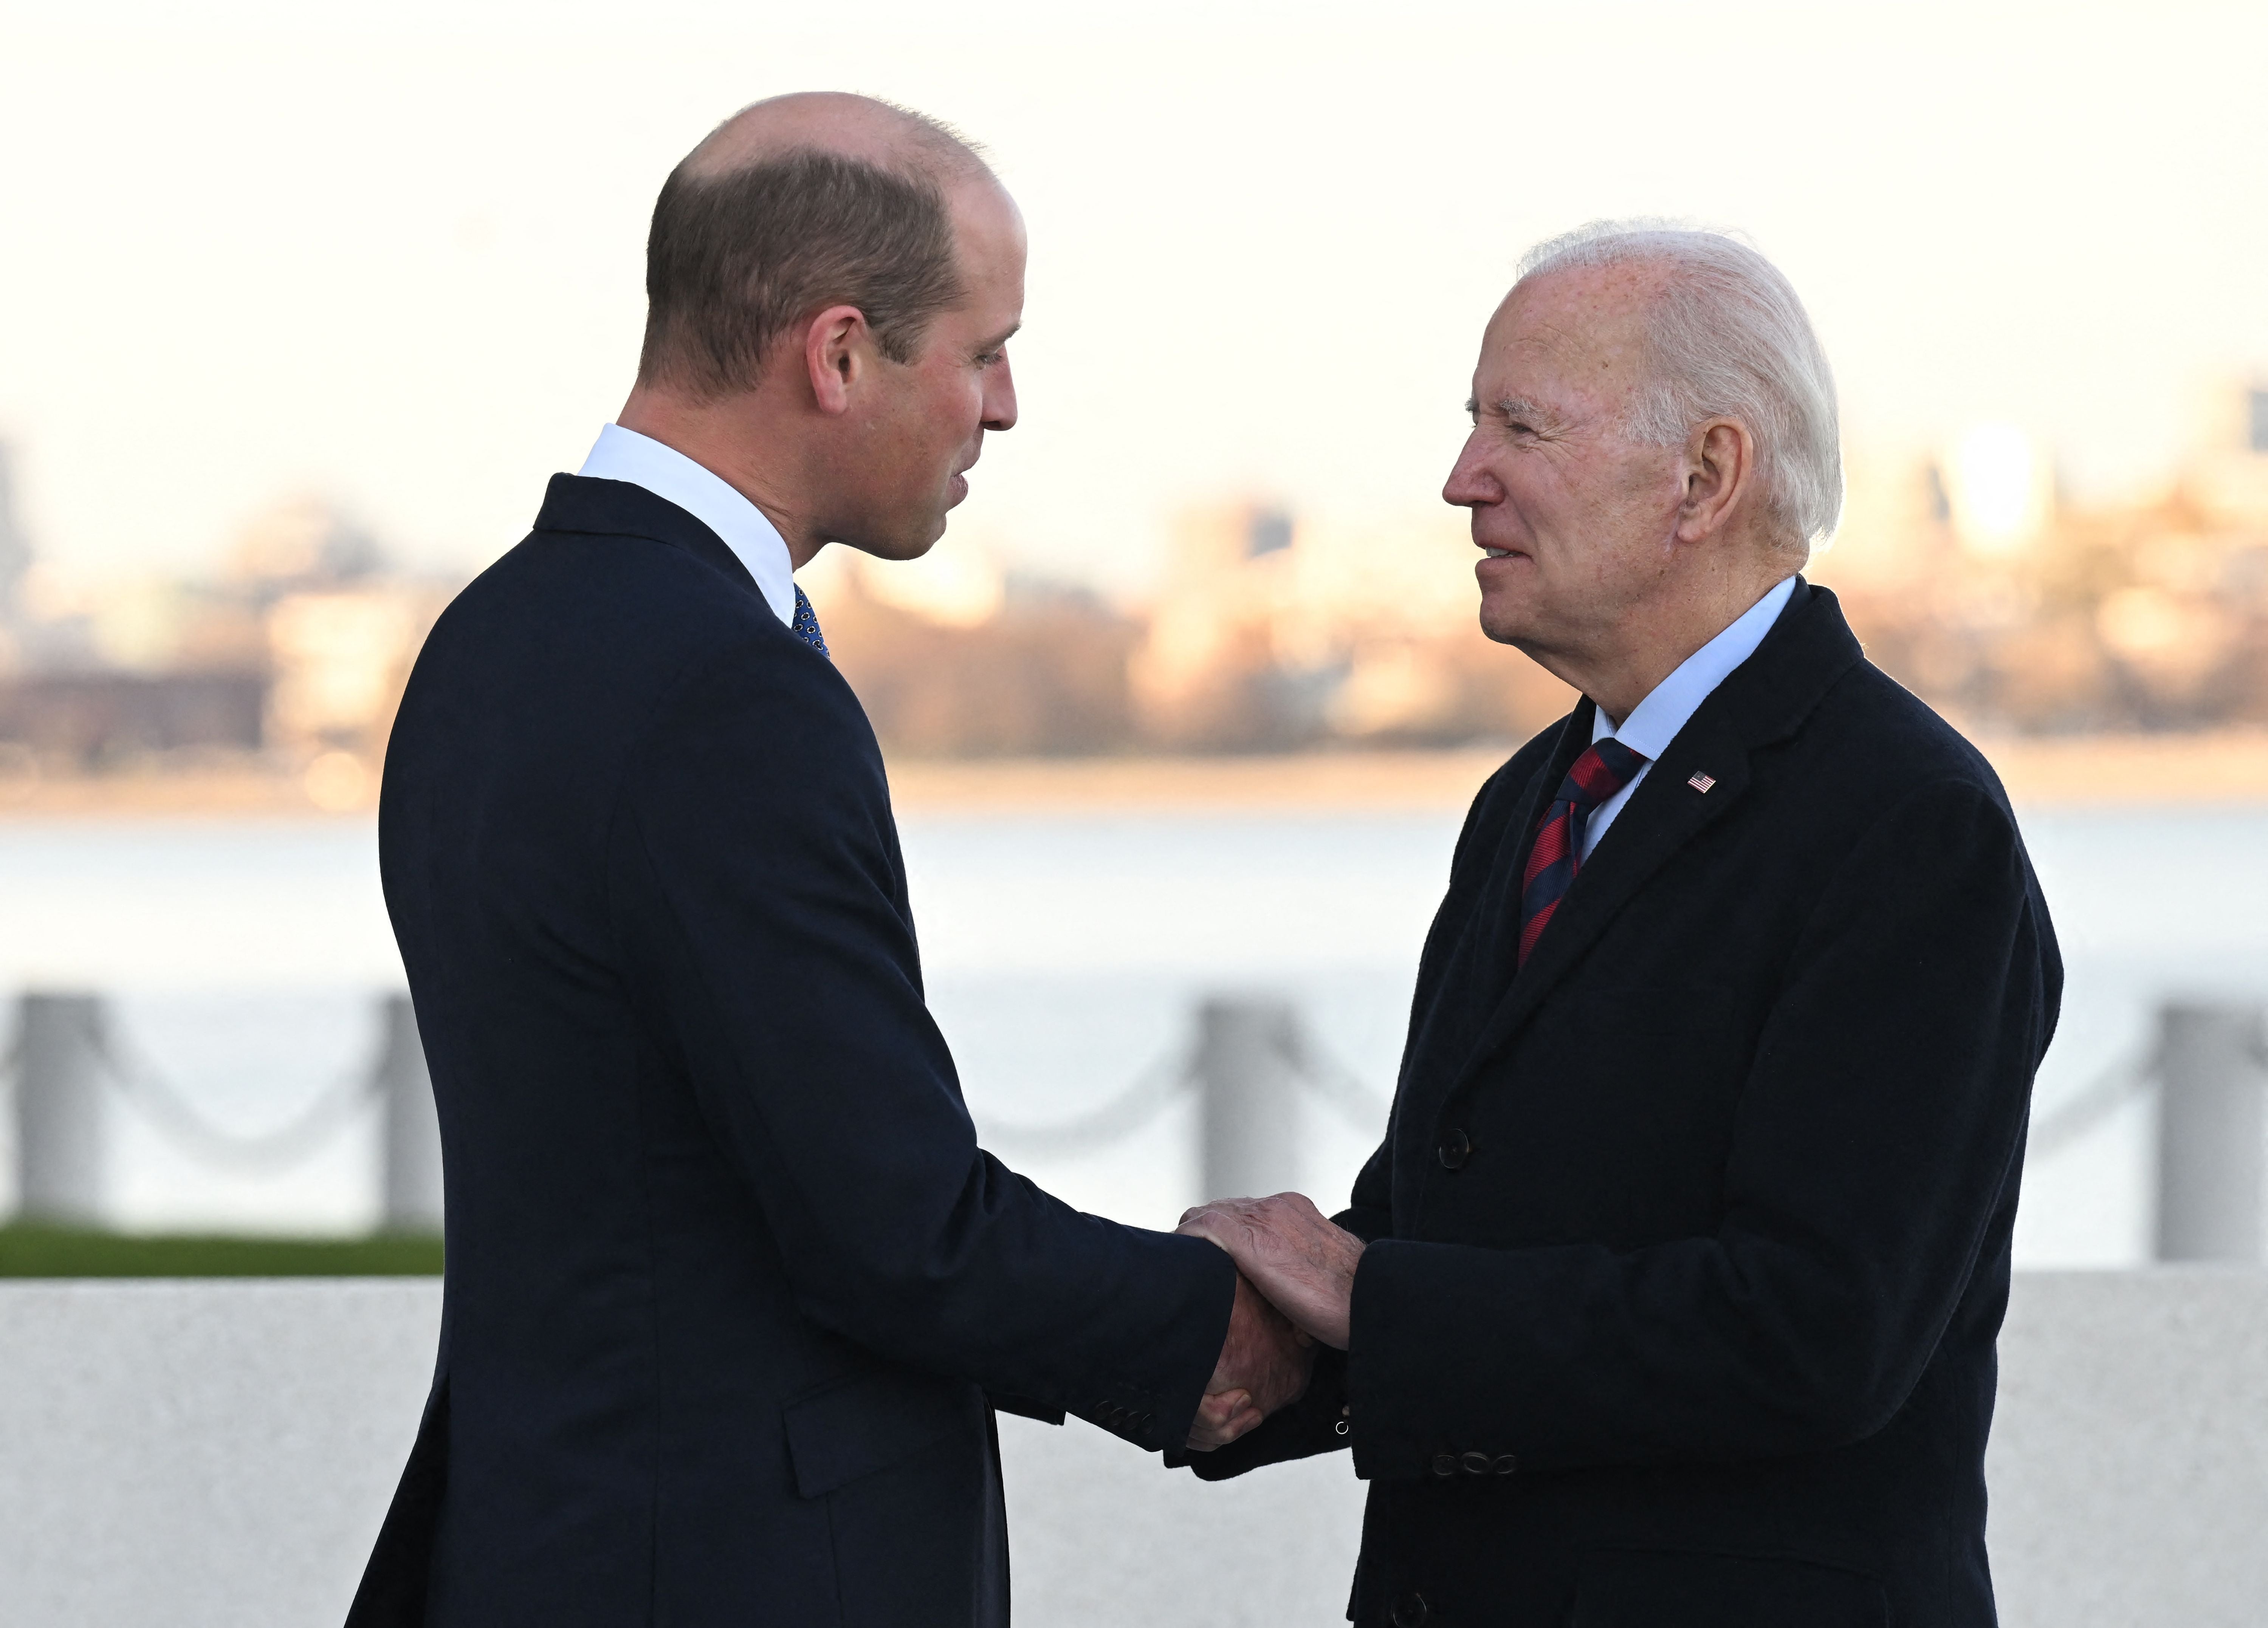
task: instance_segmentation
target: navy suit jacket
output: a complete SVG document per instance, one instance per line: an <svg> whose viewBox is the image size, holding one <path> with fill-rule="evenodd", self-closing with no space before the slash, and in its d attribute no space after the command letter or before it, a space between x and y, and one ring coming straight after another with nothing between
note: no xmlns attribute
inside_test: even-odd
<svg viewBox="0 0 2268 1628"><path fill-rule="evenodd" d="M1076 1412L1151 1449L1182 1442L1225 1337L1235 1279L1227 1257L1202 1241L1129 1228L1071 1210L979 1149L946 1047L928 1013L882 760L858 702L829 662L782 626L725 544L678 507L626 483L556 476L531 535L466 590L438 620L415 667L389 746L379 822L384 884L431 1067L445 1149L446 1268L441 1354L419 1436L350 1619L356 1628L572 1628L1005 1624L1007 1576L990 1396L1044 1416Z"/></svg>
<svg viewBox="0 0 2268 1628"><path fill-rule="evenodd" d="M1366 1628L1484 1623L1494 1628L1990 1628L1984 1469L2030 1085L2057 1018L2062 973L2050 920L2005 794L1989 766L1953 730L1865 660L1830 592L1801 584L1759 649L1702 704L1602 837L1523 969L1514 966L1519 883L1541 811L1593 732L1589 703L1515 754L1476 798L1421 964L1404 1061L1386 1140L1359 1177L1342 1224L1372 1240L1355 1278L1350 1351L1329 1355L1303 1401L1194 1467L1207 1479L1344 1445L1372 1486L1351 1615Z"/></svg>

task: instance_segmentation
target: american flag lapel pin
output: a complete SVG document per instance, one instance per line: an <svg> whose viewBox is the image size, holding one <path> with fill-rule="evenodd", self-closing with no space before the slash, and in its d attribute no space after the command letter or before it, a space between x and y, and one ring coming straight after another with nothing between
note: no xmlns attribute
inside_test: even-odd
<svg viewBox="0 0 2268 1628"><path fill-rule="evenodd" d="M1705 794L1712 788L1716 781L1713 776L1703 772L1697 772L1689 778L1688 784L1698 792Z"/></svg>

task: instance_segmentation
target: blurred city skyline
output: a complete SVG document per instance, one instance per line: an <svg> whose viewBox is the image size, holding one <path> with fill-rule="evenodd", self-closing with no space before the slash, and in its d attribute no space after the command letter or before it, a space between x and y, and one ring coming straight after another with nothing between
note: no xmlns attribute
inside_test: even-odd
<svg viewBox="0 0 2268 1628"><path fill-rule="evenodd" d="M819 85L874 91L953 120L989 148L1025 209L1034 241L1027 331L1013 347L1025 422L990 444L944 546L1123 594L1170 575L1174 515L1255 494L1294 513L1394 536L1437 507L1480 326L1528 243L1596 215L1667 214L1744 229L1797 282L1838 367L1851 449L1893 463L1959 448L1980 423L2008 424L2049 451L2060 485L2089 502L2136 502L2178 473L2210 389L2268 371L2268 104L2251 82L2268 51L2268 11L2235 6L1729 7L1702 27L1661 5L1403 7L1388 23L1347 7L993 8L948 30L912 5L875 5L816 22L788 10L663 4L624 17L594 6L202 7L196 29L155 5L107 7L97 27L4 3L0 22L0 437L13 444L22 526L43 557L69 572L178 571L213 563L279 499L320 497L416 567L461 574L518 539L552 470L572 467L626 390L640 326L644 221L662 174L715 120L756 96Z"/></svg>

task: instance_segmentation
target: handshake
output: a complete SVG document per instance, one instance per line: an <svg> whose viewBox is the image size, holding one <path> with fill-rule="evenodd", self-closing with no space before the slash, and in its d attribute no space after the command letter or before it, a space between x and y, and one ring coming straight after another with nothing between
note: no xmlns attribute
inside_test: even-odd
<svg viewBox="0 0 2268 1628"><path fill-rule="evenodd" d="M1343 1351L1349 1345L1351 1288L1365 1241L1334 1224L1303 1194L1285 1193L1269 1198L1218 1199L1184 1213L1178 1232L1205 1238L1228 1253L1240 1269L1228 1332L1188 1440L1189 1448L1205 1452L1233 1441L1305 1393L1319 1342Z"/></svg>

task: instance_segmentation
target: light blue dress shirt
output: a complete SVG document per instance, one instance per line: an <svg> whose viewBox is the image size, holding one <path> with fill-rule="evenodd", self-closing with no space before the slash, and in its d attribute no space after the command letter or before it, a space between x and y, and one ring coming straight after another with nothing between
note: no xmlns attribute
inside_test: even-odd
<svg viewBox="0 0 2268 1628"><path fill-rule="evenodd" d="M1625 785L1590 813L1585 823L1580 857L1586 860L1652 767L1702 703L1731 672L1753 654L1791 598L1797 578L1792 575L1774 586L1753 606L1684 661L1616 726L1602 709L1595 711L1593 740L1616 739L1648 759Z"/></svg>

